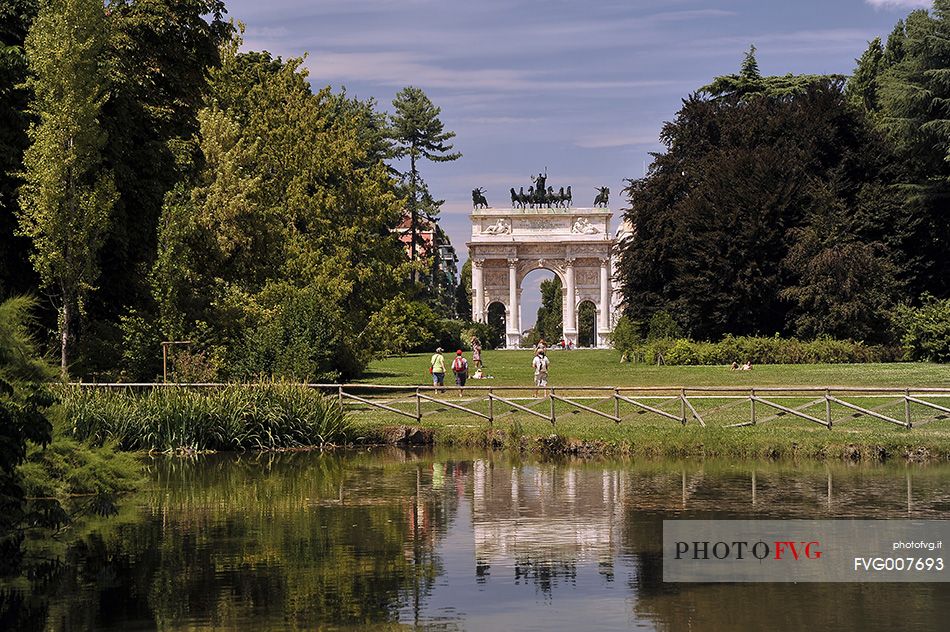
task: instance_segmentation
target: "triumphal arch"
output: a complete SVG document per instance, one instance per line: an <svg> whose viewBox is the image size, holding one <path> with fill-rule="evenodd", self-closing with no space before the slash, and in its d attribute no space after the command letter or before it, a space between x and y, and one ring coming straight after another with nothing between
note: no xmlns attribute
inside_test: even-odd
<svg viewBox="0 0 950 632"><path fill-rule="evenodd" d="M489 308L496 303L505 307L506 347L519 348L521 340L521 283L532 270L547 269L559 277L562 287L563 339L577 344L578 309L587 300L595 306L597 314L595 331L597 346L608 348L619 301L612 288L614 244L610 227L612 214L607 205L607 188L601 188L593 207L573 208L570 188L555 193L552 188L545 189L542 178L539 188L529 187L529 193L511 191L512 206L508 208L489 207L481 189L473 190L472 236L467 245L472 264L473 320L487 323Z"/></svg>

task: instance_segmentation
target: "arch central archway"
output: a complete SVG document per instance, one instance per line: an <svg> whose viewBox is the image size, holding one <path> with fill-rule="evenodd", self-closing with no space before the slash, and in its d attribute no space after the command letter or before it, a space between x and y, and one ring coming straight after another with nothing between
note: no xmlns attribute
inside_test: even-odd
<svg viewBox="0 0 950 632"><path fill-rule="evenodd" d="M472 239L467 245L472 263L473 319L478 322L487 322L487 306L496 302L504 305L506 312L506 348L519 348L521 340L521 293L523 278L536 269L548 269L561 279L563 290L563 338L577 346L577 309L582 302L589 301L596 305L597 318L596 346L607 347L614 320L615 307L618 303L611 286L614 241L610 235L611 212L605 208L552 208L502 209L475 209L472 214Z"/></svg>

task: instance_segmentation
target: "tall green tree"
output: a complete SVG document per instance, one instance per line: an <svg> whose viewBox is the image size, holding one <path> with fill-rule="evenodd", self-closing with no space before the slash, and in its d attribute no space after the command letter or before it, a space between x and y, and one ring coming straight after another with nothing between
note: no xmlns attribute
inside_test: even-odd
<svg viewBox="0 0 950 632"><path fill-rule="evenodd" d="M728 97L744 99L758 95L774 97L787 97L791 95L802 95L811 85L823 83L830 78L826 75L798 75L788 74L781 76L762 76L755 56L756 48L753 44L745 55L738 73L716 77L713 82L699 90L715 98ZM835 75L830 77L843 80L843 76Z"/></svg>
<svg viewBox="0 0 950 632"><path fill-rule="evenodd" d="M201 168L196 178L175 188L167 197L159 236L160 250L153 277L155 297L160 307L160 336L197 340L199 351L228 360L219 365L241 371L221 377L245 377L259 374L331 379L355 374L381 346L387 332L370 326L373 316L404 294L406 265L404 253L393 230L401 213L394 185L371 127L379 123L371 108L325 89L313 93L299 59L284 61L265 52L238 53L239 37L223 47L221 67L212 70L206 104L198 113ZM308 354L291 357L309 345Z"/></svg>
<svg viewBox="0 0 950 632"><path fill-rule="evenodd" d="M950 223L947 219L947 209L950 204L950 110L946 105L950 97L950 0L935 0L929 13L922 10L912 12L889 36L879 77L880 99L874 118L893 141L901 161L901 185L908 214L915 219L915 229L907 240L917 256L906 275L913 293L918 296L928 292L939 298L950 297Z"/></svg>
<svg viewBox="0 0 950 632"><path fill-rule="evenodd" d="M447 142L455 137L455 133L444 129L444 125L439 117L441 109L433 104L422 89L408 85L398 93L392 103L395 111L391 118L392 137L395 142L395 158L409 158L409 172L403 175L408 181L408 207L410 218L410 260L415 262L417 249L420 244L419 231L420 212L430 221L434 220L442 201L433 200L419 173L418 163L422 160L437 162L449 162L461 158L461 152L453 152L453 146Z"/></svg>
<svg viewBox="0 0 950 632"><path fill-rule="evenodd" d="M198 129L197 115L207 91L208 69L220 66L219 47L229 38L234 28L224 18L225 10L223 0L110 0L108 4L109 38L105 54L109 57L110 98L102 107L101 121L108 138L102 154L113 172L118 194L100 257L101 283L89 306L89 329L95 328L95 347L80 346L82 364L75 369L88 371L105 370L114 367L122 341L117 326L120 316L132 310L151 311L148 273L155 263L159 219L165 196L178 182L191 177L199 166L195 135Z"/></svg>
<svg viewBox="0 0 950 632"><path fill-rule="evenodd" d="M461 269L459 282L456 288L456 313L458 318L464 321L472 321L472 289L471 284L472 274L471 270L472 266L471 258L467 258Z"/></svg>
<svg viewBox="0 0 950 632"><path fill-rule="evenodd" d="M634 238L624 243L619 268L629 317L644 322L657 312L668 311L689 337L713 339L728 333L739 335L784 333L811 336L825 334L879 340L887 336L886 321L879 316L893 303L897 289L890 273L895 254L888 241L901 219L888 195L887 150L860 113L847 102L840 78L810 81L789 93L743 92L692 95L672 122L665 125L661 137L668 150L657 155L649 176L627 187L631 207L626 219L638 228ZM851 242L849 253L862 259L847 262L833 256L837 247ZM869 314L858 326L848 329L849 314ZM830 283L835 291L823 292Z"/></svg>
<svg viewBox="0 0 950 632"><path fill-rule="evenodd" d="M37 0L4 0L0 5L0 293L18 294L33 291L38 285L35 272L29 261L29 240L17 234L17 190L22 182L21 178L23 154L29 144L27 133L29 122L27 111L29 91L25 86L28 68L24 45L25 38L37 10Z"/></svg>
<svg viewBox="0 0 950 632"><path fill-rule="evenodd" d="M30 145L24 156L24 182L20 194L20 231L32 241L34 250L31 258L44 286L54 298L58 311L61 371L65 374L69 365L74 337L88 297L98 278L98 254L109 225L109 216L116 197L112 173L103 165L102 150L107 140L98 120L107 97L106 48L108 31L103 4L98 0L45 0L24 43L31 71L28 84L34 93L30 108L34 121L29 130Z"/></svg>

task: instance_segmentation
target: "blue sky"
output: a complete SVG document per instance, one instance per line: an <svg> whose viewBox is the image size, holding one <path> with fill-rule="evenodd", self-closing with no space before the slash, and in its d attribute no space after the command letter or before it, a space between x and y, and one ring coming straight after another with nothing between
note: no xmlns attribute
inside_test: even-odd
<svg viewBox="0 0 950 632"><path fill-rule="evenodd" d="M386 110L403 85L420 86L441 109L446 129L456 132L455 146L464 156L456 162L423 166L423 173L434 195L445 200L441 220L464 262L470 227L471 189L485 186L491 205L507 206L508 188L531 185L530 177L547 167L550 186L573 186L575 205L590 206L597 186L609 186L616 221L624 202L620 196L624 178L641 177L653 151L662 148L656 140L663 122L672 119L683 97L720 75L735 72L750 44L755 44L762 74L849 73L870 39L889 34L896 21L914 8L929 7L929 0L718 0L605 0L584 2L573 0L226 0L230 16L246 24L245 47L287 57L304 55L314 88L330 85L361 98L374 97ZM526 324L533 324L538 292L526 290L523 307ZM533 273L528 282L535 287L544 276Z"/></svg>

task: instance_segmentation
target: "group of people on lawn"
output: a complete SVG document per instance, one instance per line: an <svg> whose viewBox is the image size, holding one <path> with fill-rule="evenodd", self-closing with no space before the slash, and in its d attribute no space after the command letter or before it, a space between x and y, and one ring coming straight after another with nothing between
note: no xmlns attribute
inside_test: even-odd
<svg viewBox="0 0 950 632"><path fill-rule="evenodd" d="M550 362L546 355L546 344L542 338L535 348L535 355L532 361L532 366L534 370L535 393L537 397L537 389L547 387L548 369ZM446 362L443 349L439 346L430 359L430 365L429 369L433 380L433 386L440 389L444 392L444 382L446 371ZM469 364L460 348L456 353L451 365L451 369L455 377L455 383L459 388L460 397L468 377ZM472 360L476 369L473 379L483 379L482 373L481 346L479 340L473 336L471 343L472 351Z"/></svg>
<svg viewBox="0 0 950 632"><path fill-rule="evenodd" d="M537 397L539 389L546 389L550 361L546 354L547 347L543 337L535 347L535 354L532 360L532 365L534 372L535 396ZM430 360L430 370L433 380L433 385L444 392L444 380L446 372L446 367L443 349L438 347ZM451 365L460 397L468 377L468 362L464 356L463 352L460 348L456 353ZM472 359L476 369L473 379L483 379L482 369L481 346L477 337L471 339ZM734 370L752 370L752 361L748 361L740 366L737 362L733 362L730 368ZM625 361L626 353L621 361Z"/></svg>

